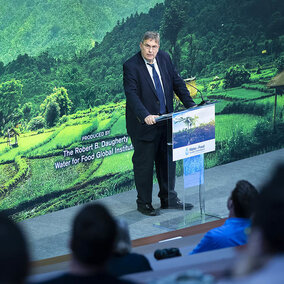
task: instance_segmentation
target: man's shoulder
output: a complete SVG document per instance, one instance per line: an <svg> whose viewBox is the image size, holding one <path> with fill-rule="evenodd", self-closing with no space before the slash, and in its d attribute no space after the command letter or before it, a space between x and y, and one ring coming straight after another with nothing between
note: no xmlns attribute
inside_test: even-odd
<svg viewBox="0 0 284 284"><path fill-rule="evenodd" d="M122 64L125 66L135 64L137 64L142 58L140 52L137 53L128 59Z"/></svg>
<svg viewBox="0 0 284 284"><path fill-rule="evenodd" d="M214 238L221 237L219 238L226 237L229 235L234 234L236 230L242 229L245 224L245 226L249 225L249 219L248 221L244 219L242 220L235 218L228 218L224 224L222 226L212 229L206 233L207 237Z"/></svg>
<svg viewBox="0 0 284 284"><path fill-rule="evenodd" d="M158 60L160 58L162 58L170 60L170 55L166 52L162 50L159 50L158 54L157 55Z"/></svg>
<svg viewBox="0 0 284 284"><path fill-rule="evenodd" d="M109 274L105 273L101 273L90 275L79 275L67 273L66 273L59 276L46 281L40 282L38 283L49 284L74 283L74 284L79 283L100 283L119 284L132 284L133 282L127 280L119 279Z"/></svg>
<svg viewBox="0 0 284 284"><path fill-rule="evenodd" d="M226 235L229 229L227 225L226 227L225 223L224 225L214 228L208 231L205 235L210 238L221 237L219 236L224 236L225 233Z"/></svg>
<svg viewBox="0 0 284 284"><path fill-rule="evenodd" d="M66 283L73 279L72 278L71 274L67 273L64 273L62 274L54 277L50 276L52 277L45 279L47 280L42 280L39 282L36 283L49 284L55 284Z"/></svg>

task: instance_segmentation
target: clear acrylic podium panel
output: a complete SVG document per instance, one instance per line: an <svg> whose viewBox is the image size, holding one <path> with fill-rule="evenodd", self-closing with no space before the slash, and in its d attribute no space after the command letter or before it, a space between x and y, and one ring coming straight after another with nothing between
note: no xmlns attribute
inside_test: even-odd
<svg viewBox="0 0 284 284"><path fill-rule="evenodd" d="M183 165L183 161L177 161L177 172L175 186L175 190L177 193L179 198L183 204L187 203L191 203L194 207L190 210L185 210L185 207L181 210L173 209L167 209L167 217L157 222L154 222L153 226L168 230L176 230L224 218L226 217L227 210L226 207L226 201L227 193L224 193L224 195L219 197L219 202L217 202L215 207L213 199L215 193L211 190L206 191L206 185L211 182L206 179L206 172L204 175L204 182L203 184L187 188L184 188ZM210 203L207 209L207 203Z"/></svg>
<svg viewBox="0 0 284 284"><path fill-rule="evenodd" d="M203 164L203 181L198 185L188 187L184 182L183 169L183 160L176 161L176 173L172 174L173 170L172 159L173 161L172 128L172 123L171 114L166 114L162 120L167 120L167 130L168 136L167 140L168 156L168 189L172 188L174 183L174 188L178 195L178 197L184 205L183 210L168 209L172 211L172 216L170 216L166 219L158 222L153 225L155 226L171 230L174 230L216 220L225 217L224 211L224 207L226 207L226 202L223 202L223 205L217 203L217 206L213 206L209 212L206 208L206 184L211 182L206 180L206 175L204 169L204 161ZM190 210L185 209L185 203L191 203L194 207ZM203 161L206 154L203 154ZM170 195L170 189L169 191L169 197ZM208 197L210 198L211 193Z"/></svg>

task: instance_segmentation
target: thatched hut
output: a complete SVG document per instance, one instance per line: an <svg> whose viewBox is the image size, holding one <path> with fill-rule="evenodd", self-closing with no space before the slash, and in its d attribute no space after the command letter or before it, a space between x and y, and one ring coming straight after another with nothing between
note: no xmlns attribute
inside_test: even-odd
<svg viewBox="0 0 284 284"><path fill-rule="evenodd" d="M14 147L18 147L18 142L19 132L14 128L10 128L12 129L8 129L7 132L5 136L7 139L7 144L10 146ZM14 138L14 142L13 140Z"/></svg>

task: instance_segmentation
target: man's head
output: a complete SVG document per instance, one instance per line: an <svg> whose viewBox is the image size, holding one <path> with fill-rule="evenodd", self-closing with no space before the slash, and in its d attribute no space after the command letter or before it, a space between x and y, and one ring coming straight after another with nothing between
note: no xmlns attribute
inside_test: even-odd
<svg viewBox="0 0 284 284"><path fill-rule="evenodd" d="M243 180L239 180L241 181L238 181L228 200L228 208L230 211L230 215L232 215L239 218L250 218L252 213L253 206L257 196L258 196L258 193L256 189L252 184L247 181Z"/></svg>
<svg viewBox="0 0 284 284"><path fill-rule="evenodd" d="M113 251L114 242L116 234L116 224L114 219L105 207L100 204L89 204L82 209L75 218L73 224L71 242L71 249L76 260L83 265L95 267L103 267Z"/></svg>
<svg viewBox="0 0 284 284"><path fill-rule="evenodd" d="M149 63L153 63L154 60L159 50L160 38L159 33L150 31L149 31L145 33L140 43L141 54L143 58L147 60Z"/></svg>
<svg viewBox="0 0 284 284"><path fill-rule="evenodd" d="M126 221L122 219L118 219L116 223L117 225L117 232L114 249L114 253L117 255L124 255L128 253L130 253L132 246L129 231L128 225Z"/></svg>
<svg viewBox="0 0 284 284"><path fill-rule="evenodd" d="M253 221L253 231L259 231L262 237L264 247L262 247L270 253L284 253L284 185L284 163L283 163L277 167L276 170L270 180L265 184L261 190L255 206Z"/></svg>
<svg viewBox="0 0 284 284"><path fill-rule="evenodd" d="M29 267L29 255L27 246L25 238L21 230L16 223L15 223L6 216L0 213L0 261L1 265L0 272L0 283L24 283L26 276L27 278Z"/></svg>

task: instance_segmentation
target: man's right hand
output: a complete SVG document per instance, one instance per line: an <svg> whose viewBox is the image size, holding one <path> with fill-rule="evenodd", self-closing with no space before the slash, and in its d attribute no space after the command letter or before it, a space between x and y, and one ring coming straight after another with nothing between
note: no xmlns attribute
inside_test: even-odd
<svg viewBox="0 0 284 284"><path fill-rule="evenodd" d="M160 116L158 115L148 115L144 120L147 125L152 125L156 123L156 118Z"/></svg>

